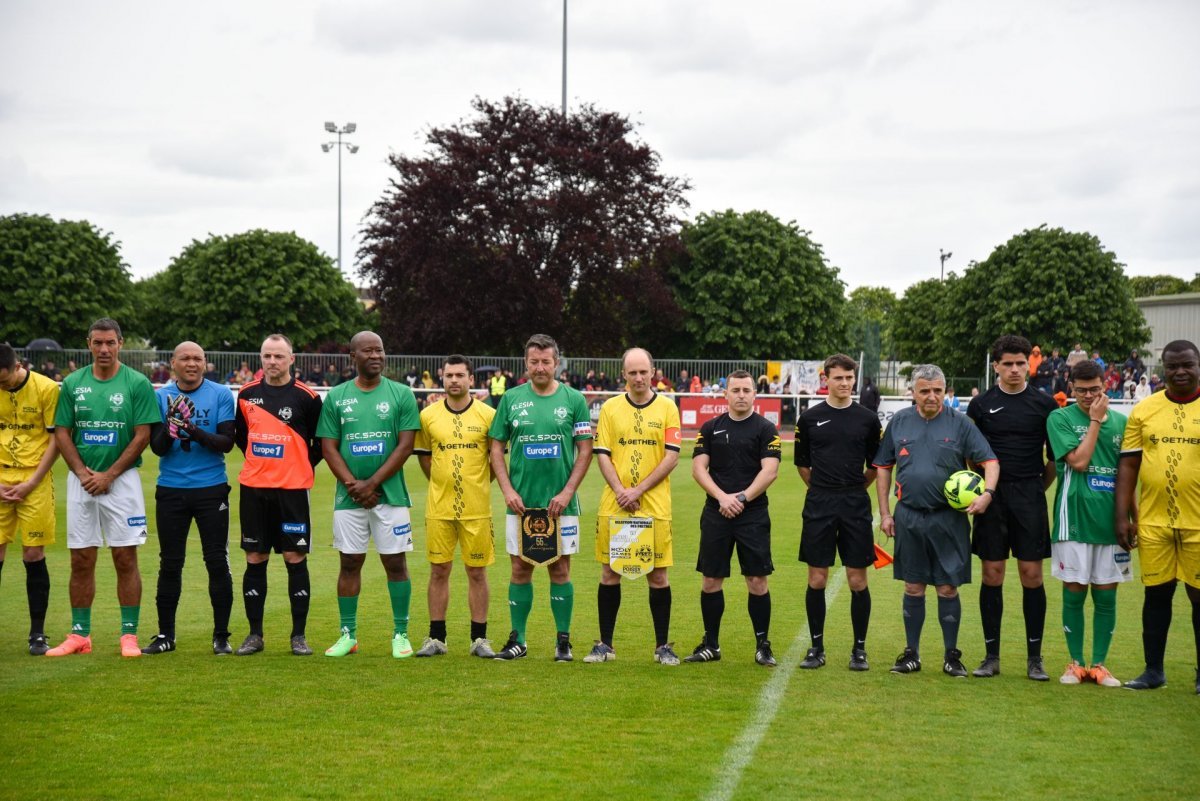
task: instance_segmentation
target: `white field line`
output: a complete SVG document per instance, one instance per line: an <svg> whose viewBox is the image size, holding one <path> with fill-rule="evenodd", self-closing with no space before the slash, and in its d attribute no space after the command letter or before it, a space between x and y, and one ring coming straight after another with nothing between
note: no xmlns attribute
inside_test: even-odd
<svg viewBox="0 0 1200 801"><path fill-rule="evenodd" d="M809 643L809 630L807 622L798 631L780 665L772 671L771 677L762 690L755 712L746 726L724 755L723 766L715 785L706 797L710 801L726 801L732 798L739 785L743 772L752 759L760 742L770 727L782 701L791 677L806 653ZM832 606L844 581L844 570L830 570L832 574L825 593L827 606Z"/></svg>

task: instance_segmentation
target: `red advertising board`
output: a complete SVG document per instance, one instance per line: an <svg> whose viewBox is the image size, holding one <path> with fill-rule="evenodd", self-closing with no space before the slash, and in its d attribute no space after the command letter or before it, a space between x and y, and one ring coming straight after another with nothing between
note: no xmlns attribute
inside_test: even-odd
<svg viewBox="0 0 1200 801"><path fill-rule="evenodd" d="M729 409L723 397L682 397L680 409L682 427L687 430L697 430L707 421L724 413ZM757 398L754 405L754 411L764 416L778 428L781 418L781 398Z"/></svg>

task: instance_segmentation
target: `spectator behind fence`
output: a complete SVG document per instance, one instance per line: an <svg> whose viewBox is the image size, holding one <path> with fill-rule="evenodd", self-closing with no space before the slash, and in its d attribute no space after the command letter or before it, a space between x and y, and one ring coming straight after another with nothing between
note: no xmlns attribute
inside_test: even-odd
<svg viewBox="0 0 1200 801"><path fill-rule="evenodd" d="M233 383L241 385L249 383L254 377L254 373L250 368L247 361L242 361L239 367L235 372L233 378Z"/></svg>
<svg viewBox="0 0 1200 801"><path fill-rule="evenodd" d="M859 404L873 412L877 412L881 402L881 398L880 393L874 382L869 376L863 379L859 402Z"/></svg>
<svg viewBox="0 0 1200 801"><path fill-rule="evenodd" d="M1140 358L1137 349L1132 349L1129 357L1124 363L1123 368L1132 373L1132 380L1135 382L1145 373L1146 369L1144 361Z"/></svg>
<svg viewBox="0 0 1200 801"><path fill-rule="evenodd" d="M1045 359L1038 345L1033 345L1030 357L1028 358L1029 366L1028 368L1030 380L1034 382L1036 388L1036 377L1038 372L1038 368Z"/></svg>
<svg viewBox="0 0 1200 801"><path fill-rule="evenodd" d="M1077 342L1075 345L1073 350L1067 355L1066 363L1068 367L1072 367L1077 363L1088 359L1088 353L1083 349L1082 344Z"/></svg>

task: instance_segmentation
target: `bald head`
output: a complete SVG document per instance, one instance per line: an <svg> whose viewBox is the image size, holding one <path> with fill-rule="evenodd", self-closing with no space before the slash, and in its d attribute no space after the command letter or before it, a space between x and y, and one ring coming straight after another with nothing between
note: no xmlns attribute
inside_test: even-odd
<svg viewBox="0 0 1200 801"><path fill-rule="evenodd" d="M350 344L350 348L352 352L356 351L368 344L377 345L382 349L382 340L377 334L371 331L360 331L351 338Z"/></svg>
<svg viewBox="0 0 1200 801"><path fill-rule="evenodd" d="M180 342L175 348L171 360L171 366L177 385L181 388L189 391L196 388L202 383L205 370L207 366L206 358L203 350L197 343L189 341Z"/></svg>
<svg viewBox="0 0 1200 801"><path fill-rule="evenodd" d="M626 350L622 358L622 369L625 370L629 369L631 364L643 364L653 372L654 366L652 357L648 350L638 347L634 347Z"/></svg>
<svg viewBox="0 0 1200 801"><path fill-rule="evenodd" d="M350 345L351 353L359 378L359 383L367 387L372 386L379 381L385 366L386 356L381 338L372 331L362 331L352 337Z"/></svg>
<svg viewBox="0 0 1200 801"><path fill-rule="evenodd" d="M649 399L652 395L653 388L651 383L653 372L653 363L651 355L647 350L640 348L629 348L622 357L622 371L630 397L636 402L641 403Z"/></svg>

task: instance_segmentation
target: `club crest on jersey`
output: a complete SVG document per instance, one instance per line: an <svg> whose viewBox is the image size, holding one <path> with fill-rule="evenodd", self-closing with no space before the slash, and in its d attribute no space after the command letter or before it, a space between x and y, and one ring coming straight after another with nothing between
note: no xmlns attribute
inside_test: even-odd
<svg viewBox="0 0 1200 801"><path fill-rule="evenodd" d="M283 407L279 409L278 414L279 419L285 421L290 421L293 415L293 411L291 407Z"/></svg>
<svg viewBox="0 0 1200 801"><path fill-rule="evenodd" d="M387 415L391 408L390 403L386 401L382 401L375 407L378 412L382 415Z"/></svg>
<svg viewBox="0 0 1200 801"><path fill-rule="evenodd" d="M556 418L561 421L566 419L569 413L568 409L562 406L558 406L554 411Z"/></svg>
<svg viewBox="0 0 1200 801"><path fill-rule="evenodd" d="M109 397L109 401L114 407L118 407L124 404L125 398L123 393L112 393Z"/></svg>

